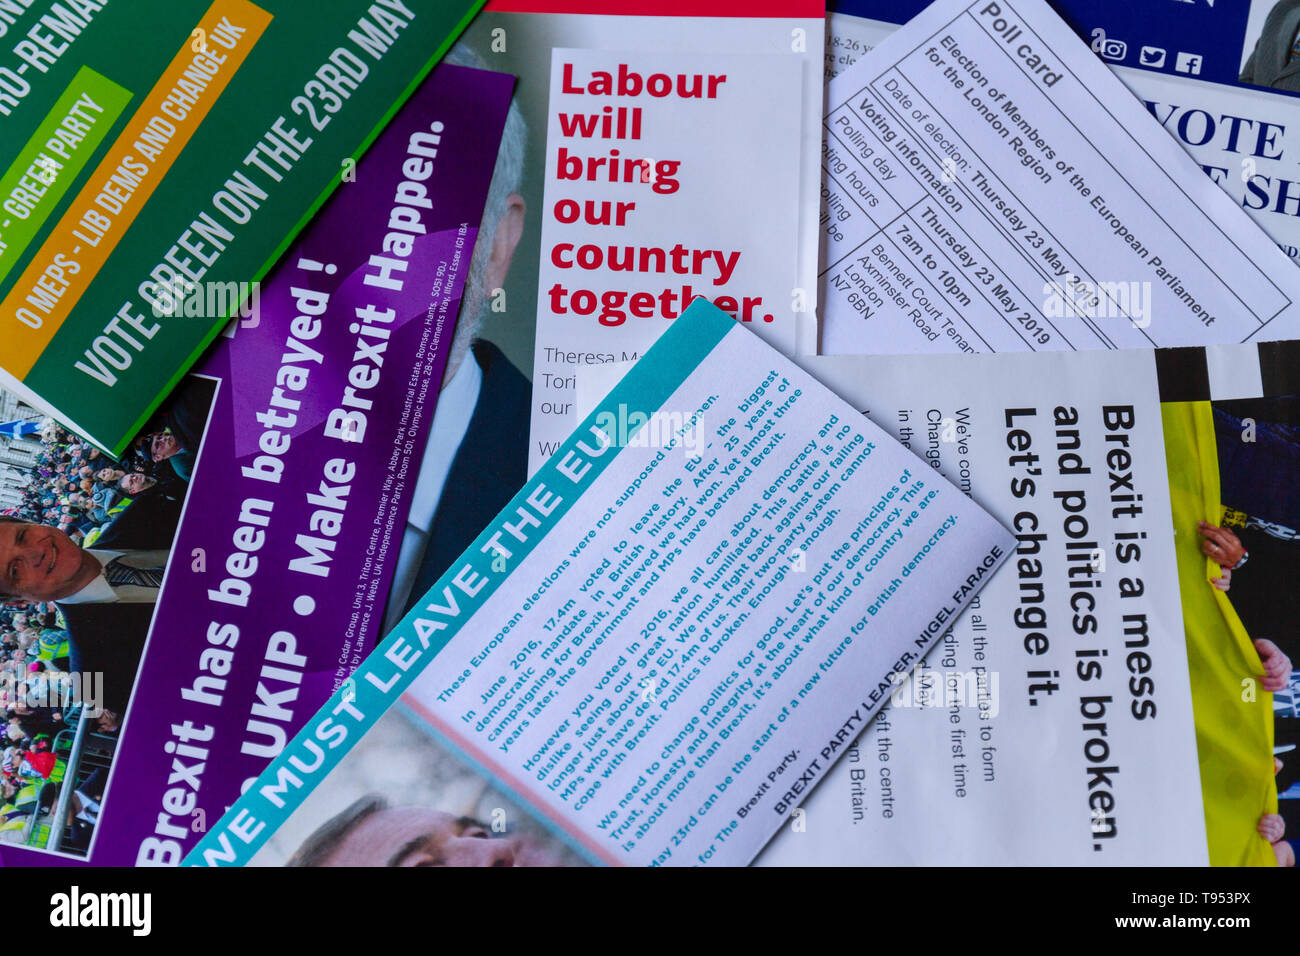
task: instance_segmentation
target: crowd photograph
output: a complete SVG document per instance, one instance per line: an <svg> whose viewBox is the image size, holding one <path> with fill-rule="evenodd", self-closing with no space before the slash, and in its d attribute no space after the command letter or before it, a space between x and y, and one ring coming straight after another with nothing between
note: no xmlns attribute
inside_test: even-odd
<svg viewBox="0 0 1300 956"><path fill-rule="evenodd" d="M115 459L8 395L0 396L0 405L13 419L0 425L0 496L0 706L7 727L0 758L0 842L86 857L101 810L118 740L166 571L171 543L178 525L214 392L212 381L191 377L154 416L120 458Z"/></svg>

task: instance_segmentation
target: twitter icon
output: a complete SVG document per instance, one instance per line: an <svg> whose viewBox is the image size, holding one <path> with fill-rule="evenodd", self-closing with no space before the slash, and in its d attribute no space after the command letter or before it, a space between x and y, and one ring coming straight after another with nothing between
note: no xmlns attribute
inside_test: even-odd
<svg viewBox="0 0 1300 956"><path fill-rule="evenodd" d="M1165 49L1151 46L1142 46L1140 53L1140 64L1145 67L1152 68L1159 68L1164 66L1166 57L1166 53Z"/></svg>

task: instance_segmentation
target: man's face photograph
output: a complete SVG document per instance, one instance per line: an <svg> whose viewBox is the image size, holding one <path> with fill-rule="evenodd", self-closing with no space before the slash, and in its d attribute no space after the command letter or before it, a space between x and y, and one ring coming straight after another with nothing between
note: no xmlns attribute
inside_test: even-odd
<svg viewBox="0 0 1300 956"><path fill-rule="evenodd" d="M42 525L17 522L0 522L0 572L3 576L3 591L34 603L53 600L72 592L83 567L84 553L67 535L57 529Z"/></svg>
<svg viewBox="0 0 1300 956"><path fill-rule="evenodd" d="M157 432L150 438L150 449L152 461L156 463L171 457L180 450L180 446L175 437L168 432Z"/></svg>
<svg viewBox="0 0 1300 956"><path fill-rule="evenodd" d="M137 495L152 487L156 484L157 480L137 472L122 476L119 486L121 490L130 495Z"/></svg>
<svg viewBox="0 0 1300 956"><path fill-rule="evenodd" d="M409 806L377 810L354 824L343 836L334 850L320 862L324 866L453 867L496 867L557 865L543 849L525 838L495 835L475 820L428 808Z"/></svg>

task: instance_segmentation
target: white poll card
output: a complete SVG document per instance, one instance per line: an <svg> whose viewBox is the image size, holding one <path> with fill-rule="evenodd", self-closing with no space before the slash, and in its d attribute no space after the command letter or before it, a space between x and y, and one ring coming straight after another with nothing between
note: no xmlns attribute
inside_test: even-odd
<svg viewBox="0 0 1300 956"><path fill-rule="evenodd" d="M825 123L823 221L827 252L820 277L823 353L984 352L1182 346L1289 338L1300 335L1300 280L1282 252L1203 171L1043 0L938 0L830 83Z"/></svg>

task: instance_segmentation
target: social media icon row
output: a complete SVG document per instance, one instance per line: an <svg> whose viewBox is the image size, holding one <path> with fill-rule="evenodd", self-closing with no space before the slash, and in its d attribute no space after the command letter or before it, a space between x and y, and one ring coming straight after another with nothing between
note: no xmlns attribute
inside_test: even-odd
<svg viewBox="0 0 1300 956"><path fill-rule="evenodd" d="M1127 58L1128 46L1126 42L1106 35L1104 30L1097 29L1092 32L1092 49L1105 59L1122 62ZM1152 69L1161 69L1165 67L1168 53L1164 48L1144 45L1139 50L1139 65ZM1196 76L1201 73L1203 62L1200 54L1177 51L1174 63L1174 71Z"/></svg>

